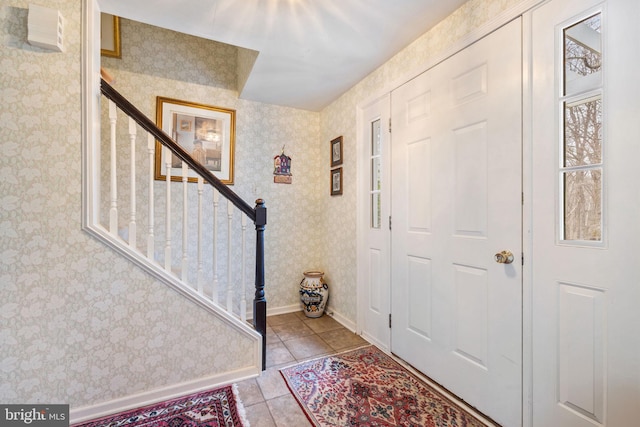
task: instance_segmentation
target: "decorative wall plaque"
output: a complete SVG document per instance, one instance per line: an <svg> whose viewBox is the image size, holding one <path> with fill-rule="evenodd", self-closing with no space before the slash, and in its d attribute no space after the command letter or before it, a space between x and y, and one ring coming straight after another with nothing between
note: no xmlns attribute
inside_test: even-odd
<svg viewBox="0 0 640 427"><path fill-rule="evenodd" d="M291 158L284 153L284 146L283 146L281 154L274 157L274 183L288 184L292 184L291 163Z"/></svg>

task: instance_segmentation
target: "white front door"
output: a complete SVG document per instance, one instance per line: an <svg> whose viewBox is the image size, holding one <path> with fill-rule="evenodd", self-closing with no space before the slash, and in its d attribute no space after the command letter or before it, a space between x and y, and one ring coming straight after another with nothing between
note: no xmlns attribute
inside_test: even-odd
<svg viewBox="0 0 640 427"><path fill-rule="evenodd" d="M359 213L360 236L358 240L363 247L359 247L358 281L361 285L359 295L359 330L368 341L387 351L390 345L389 317L390 313L390 229L389 225L390 205L390 155L389 122L390 97L388 94L358 110L358 122L360 141L359 164L361 173L360 182L366 183L365 189L361 189L359 206L363 207Z"/></svg>
<svg viewBox="0 0 640 427"><path fill-rule="evenodd" d="M392 92L392 352L504 426L521 426L522 326L522 207L521 22L518 18ZM494 256L504 250L513 254L512 263L497 263Z"/></svg>
<svg viewBox="0 0 640 427"><path fill-rule="evenodd" d="M532 173L533 177L532 242L534 269L532 284L533 425L537 427L559 426L566 427L628 427L640 425L640 276L636 244L640 239L640 195L637 164L640 157L640 89L639 78L640 3L636 0L553 0L532 11Z"/></svg>

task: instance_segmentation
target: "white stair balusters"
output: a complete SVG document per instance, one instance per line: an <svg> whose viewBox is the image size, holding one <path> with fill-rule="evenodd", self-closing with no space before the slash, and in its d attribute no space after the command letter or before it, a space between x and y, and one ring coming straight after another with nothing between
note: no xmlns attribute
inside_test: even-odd
<svg viewBox="0 0 640 427"><path fill-rule="evenodd" d="M197 207L198 211L197 218L197 292L202 295L204 292L204 280L203 257L203 252L202 248L203 244L203 199L204 181L202 177L198 177L197 182L197 190L198 198Z"/></svg>
<svg viewBox="0 0 640 427"><path fill-rule="evenodd" d="M213 302L218 303L219 280L218 277L217 253L218 249L217 240L217 224L219 201L219 192L213 188L213 236L212 240L213 244L213 252L212 250L213 259L212 270L213 274L212 287L212 296Z"/></svg>
<svg viewBox="0 0 640 427"><path fill-rule="evenodd" d="M128 234L129 240L128 242L130 247L136 248L137 244L136 237L137 232L136 217L136 165L135 161L136 157L136 142L137 126L135 121L129 117L128 122L130 146L130 217Z"/></svg>
<svg viewBox="0 0 640 427"><path fill-rule="evenodd" d="M165 221L165 236L164 267L166 271L170 272L172 271L171 264L172 261L171 256L172 251L171 248L171 162L172 154L170 150L164 146L163 146L165 162L166 176L165 183L166 181L166 198Z"/></svg>
<svg viewBox="0 0 640 427"><path fill-rule="evenodd" d="M191 170L187 162L182 161L179 169L173 165L174 154L164 144L158 144L155 136L128 116L120 117L123 113L114 102L108 100L109 141L105 151L109 156L103 164L104 180L98 182L109 187L100 206L108 212L99 216L107 225L108 234L131 253L135 253L146 260L148 266L154 266L166 276L175 279L201 296L245 322L250 315L251 307L247 307L247 262L253 262L253 254L247 252L247 216L240 210L240 220L234 220L236 206L199 176L190 192L189 174ZM164 176L161 180L157 179L156 164L162 163ZM140 146L140 130L146 133L146 146ZM129 192L125 200L118 200L118 193ZM220 211L223 201L227 204L225 217ZM137 227L145 230L138 243ZM125 212L129 218L122 220L118 215ZM141 156L147 158L140 164L135 160ZM183 197L175 197L181 189ZM190 213L196 223L190 223ZM175 242L181 242L180 252ZM181 202L182 206L181 216L178 210ZM144 180L136 179L142 173ZM118 167L128 163L126 168ZM161 209L155 209L158 202Z"/></svg>
<svg viewBox="0 0 640 427"><path fill-rule="evenodd" d="M110 134L110 199L109 222L109 230L111 234L116 235L118 234L118 215L117 192L117 160L116 139L117 111L115 103L113 101L109 101L109 112Z"/></svg>
<svg viewBox="0 0 640 427"><path fill-rule="evenodd" d="M154 176L155 142L154 137L150 134L148 134L147 142L148 158L148 219L147 254L147 258L153 262L155 259L155 246L154 225L155 221L154 214L155 216L154 203Z"/></svg>
<svg viewBox="0 0 640 427"><path fill-rule="evenodd" d="M183 200L183 215L182 238L182 255L181 278L183 282L188 283L188 272L189 268L188 255L188 214L188 166L183 160L182 165Z"/></svg>
<svg viewBox="0 0 640 427"><path fill-rule="evenodd" d="M232 260L232 240L233 234L232 230L233 218L233 212L234 208L233 204L229 201L227 201L227 214L228 218L227 233L227 281L226 286L227 302L227 311L231 313L233 310L233 303Z"/></svg>
<svg viewBox="0 0 640 427"><path fill-rule="evenodd" d="M241 241L242 251L241 274L241 292L240 311L240 315L242 322L246 321L246 282L245 278L246 262L246 240L247 218L245 215L241 215Z"/></svg>

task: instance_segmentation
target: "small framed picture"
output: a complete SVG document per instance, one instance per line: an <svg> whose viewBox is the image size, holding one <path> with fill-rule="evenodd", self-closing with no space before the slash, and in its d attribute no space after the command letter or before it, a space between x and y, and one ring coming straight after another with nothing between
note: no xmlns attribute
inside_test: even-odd
<svg viewBox="0 0 640 427"><path fill-rule="evenodd" d="M339 136L331 141L330 146L331 144L331 167L337 166L343 164L343 146L342 148L343 137Z"/></svg>
<svg viewBox="0 0 640 427"><path fill-rule="evenodd" d="M340 167L335 169L331 170L330 183L331 187L331 196L338 195L342 195L343 180L342 179L342 167Z"/></svg>
<svg viewBox="0 0 640 427"><path fill-rule="evenodd" d="M104 56L116 58L121 58L120 26L120 21L119 17L109 14L101 13L101 55Z"/></svg>

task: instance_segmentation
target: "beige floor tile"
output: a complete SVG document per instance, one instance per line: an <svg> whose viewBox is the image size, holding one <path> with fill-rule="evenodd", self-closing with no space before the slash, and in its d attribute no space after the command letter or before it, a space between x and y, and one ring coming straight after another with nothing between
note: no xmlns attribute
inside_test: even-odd
<svg viewBox="0 0 640 427"><path fill-rule="evenodd" d="M247 418L253 427L301 427L311 425L304 413L289 390L279 371L280 368L292 365L301 361L340 352L367 344L367 342L345 328L334 319L326 315L319 318L307 318L302 310L297 312L267 317L267 369L257 378L238 383L238 390L245 407Z"/></svg>
<svg viewBox="0 0 640 427"><path fill-rule="evenodd" d="M279 342L274 342L276 343L267 344L266 367L270 367L287 363L295 361L295 359L284 344L285 343Z"/></svg>
<svg viewBox="0 0 640 427"><path fill-rule="evenodd" d="M334 351L330 346L317 335L310 335L312 336L303 337L283 342L295 359L299 361L305 359L330 353Z"/></svg>
<svg viewBox="0 0 640 427"><path fill-rule="evenodd" d="M277 335L270 326L267 326L266 331L266 336L267 336L266 340L267 344L269 344L276 343L281 341Z"/></svg>
<svg viewBox="0 0 640 427"><path fill-rule="evenodd" d="M281 365L279 366L270 368L263 372L256 380L265 399L266 400L272 399L281 396L291 394L278 368L286 365Z"/></svg>
<svg viewBox="0 0 640 427"><path fill-rule="evenodd" d="M294 313L299 319L304 320L308 318L303 310L299 310L301 311L297 311Z"/></svg>
<svg viewBox="0 0 640 427"><path fill-rule="evenodd" d="M350 331L345 328L334 330L318 334L323 340L335 350L338 351L362 346L368 344L368 342L359 336Z"/></svg>
<svg viewBox="0 0 640 427"><path fill-rule="evenodd" d="M300 320L295 321L287 324L273 325L272 328L275 334L283 341L287 341L293 339L302 337L312 335L314 334L313 330L308 327Z"/></svg>
<svg viewBox="0 0 640 427"><path fill-rule="evenodd" d="M331 317L325 315L318 318L307 318L303 320L304 324L316 333L319 333L339 329L344 327Z"/></svg>
<svg viewBox="0 0 640 427"><path fill-rule="evenodd" d="M271 326L285 324L290 323L299 319L297 313L290 313L272 316L267 316L267 325Z"/></svg>
<svg viewBox="0 0 640 427"><path fill-rule="evenodd" d="M242 402L245 406L249 406L253 405L257 403L264 402L265 400L255 378L247 380L237 383L238 393L240 397Z"/></svg>
<svg viewBox="0 0 640 427"><path fill-rule="evenodd" d="M277 427L299 427L308 426L311 424L293 396L289 394L289 395L279 397L275 399L268 400L267 404L274 419Z"/></svg>
<svg viewBox="0 0 640 427"><path fill-rule="evenodd" d="M245 406L245 411L247 419L249 422L251 427L277 427L277 426L271 415L271 414L266 402L262 402L251 406Z"/></svg>

